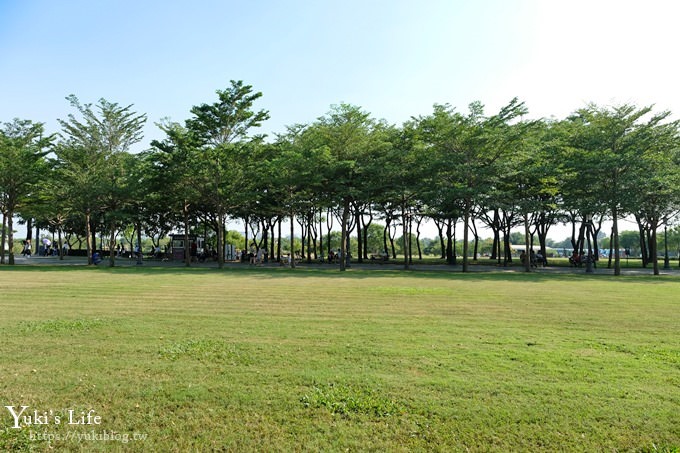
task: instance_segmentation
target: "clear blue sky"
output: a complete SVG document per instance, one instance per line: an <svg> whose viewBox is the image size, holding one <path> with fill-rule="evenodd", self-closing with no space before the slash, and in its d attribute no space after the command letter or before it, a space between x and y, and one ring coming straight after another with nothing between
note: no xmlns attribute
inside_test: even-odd
<svg viewBox="0 0 680 453"><path fill-rule="evenodd" d="M332 104L347 102L360 106L377 117L399 125L413 115L428 114L433 103L449 103L463 110L473 100L482 100L490 114L516 95L526 102L533 117L563 116L590 101L601 103L656 103L660 109L677 109L679 71L676 59L680 28L676 23L680 10L673 1L623 1L461 0L229 1L92 1L0 0L0 122L17 117L45 122L51 131L58 131L57 121L72 111L64 97L73 92L84 102L95 102L102 97L121 104L131 104L149 116L148 139L159 137L153 123L165 117L184 122L192 105L215 101L215 90L228 87L230 79L242 80L264 94L257 107L269 110L272 116L261 132L282 132L285 125L309 122L326 113Z"/></svg>
<svg viewBox="0 0 680 453"><path fill-rule="evenodd" d="M254 1L33 0L0 0L0 123L16 117L45 122L49 132L58 132L58 121L73 111L64 97L73 92L84 102L94 103L101 98L133 107L150 118L142 148L160 135L154 124L165 116L183 123L193 105L215 101L215 90L227 88L231 79L242 80L264 94L255 108L269 109L271 118L259 132L283 132L286 125L311 122L328 111L331 105L346 102L360 106L374 116L399 125L413 116L430 114L433 103L449 103L463 111L471 101L481 100L491 114L515 96L526 102L532 117L562 117L591 101L604 105L631 102L641 105L656 104L658 110L680 111L680 69L677 61L680 8L675 1L579 0L434 0Z"/></svg>

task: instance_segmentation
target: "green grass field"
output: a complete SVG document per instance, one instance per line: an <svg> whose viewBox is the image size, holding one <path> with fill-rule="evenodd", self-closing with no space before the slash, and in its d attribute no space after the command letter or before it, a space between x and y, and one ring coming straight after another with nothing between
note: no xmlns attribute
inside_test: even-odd
<svg viewBox="0 0 680 453"><path fill-rule="evenodd" d="M249 269L98 268L37 266L0 269L0 400L18 413L25 406L18 430L10 410L0 407L0 450L153 451L419 451L679 451L680 432L680 279L668 277L557 275L488 272L473 274L434 272Z"/></svg>

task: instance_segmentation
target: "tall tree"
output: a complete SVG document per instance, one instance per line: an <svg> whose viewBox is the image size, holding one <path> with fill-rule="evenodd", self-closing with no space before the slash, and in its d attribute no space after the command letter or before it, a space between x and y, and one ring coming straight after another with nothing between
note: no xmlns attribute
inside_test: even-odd
<svg viewBox="0 0 680 453"><path fill-rule="evenodd" d="M296 216L303 212L311 211L313 199L324 187L331 158L329 149L319 143L316 129L303 125L295 125L287 127L287 133L277 136L277 156L269 163L270 173L273 188L281 194L280 199L287 215L290 217L291 267L295 267L294 226Z"/></svg>
<svg viewBox="0 0 680 453"><path fill-rule="evenodd" d="M524 225L524 239L526 259L524 263L526 272L531 271L531 259L533 248L531 227L533 216L539 217L543 213L554 208L554 202L557 191L556 174L553 164L546 154L544 122L536 121L521 121L506 128L506 133L516 138L512 142L512 153L500 162L499 188L504 192L503 197L510 208L515 210L522 218ZM542 256L545 256L545 244L543 238Z"/></svg>
<svg viewBox="0 0 680 453"><path fill-rule="evenodd" d="M395 206L400 213L402 226L402 250L404 254L404 268L409 270L411 262L411 236L409 229L413 219L418 214L418 203L422 188L419 183L424 180L424 151L416 130L417 126L413 120L404 124L402 128L390 127L378 127L375 133L381 133L386 137L382 141L385 145L376 149L375 157L368 162L366 183L369 199L379 204L382 210L389 206Z"/></svg>
<svg viewBox="0 0 680 453"><path fill-rule="evenodd" d="M649 256L652 262L654 275L659 275L657 233L659 226L674 215L680 207L680 140L679 131L680 121L659 124L648 130L645 137L640 139L641 153L637 163L639 176L636 180L635 190L629 195L635 199L635 217L644 222L649 232Z"/></svg>
<svg viewBox="0 0 680 453"><path fill-rule="evenodd" d="M51 143L52 137L43 137L44 128L42 123L34 123L29 120L14 119L11 123L4 123L0 136L0 209L7 224L7 235L9 246L8 264L15 264L15 259L13 249L13 217L27 201L32 192L36 190L35 186L46 173L47 168L45 162L46 149ZM4 261L4 230L0 242L0 253Z"/></svg>
<svg viewBox="0 0 680 453"><path fill-rule="evenodd" d="M640 164L642 155L649 145L649 139L655 135L651 131L666 120L670 113L665 111L654 115L651 106L640 108L629 104L613 107L601 107L591 104L577 111L573 120L581 124L577 134L573 136L574 146L592 154L594 163L589 173L597 175L598 184L588 188L601 196L601 201L607 205L612 219L613 248L615 256L614 275L621 275L618 224L619 218L634 211L633 202L639 180L646 177L641 171Z"/></svg>
<svg viewBox="0 0 680 453"><path fill-rule="evenodd" d="M186 267L190 266L191 260L189 241L189 235L192 221L195 217L201 201L201 187L205 185L204 173L201 168L200 142L191 131L177 123L167 121L158 125L167 137L161 141L152 140L152 150L143 155L149 170L148 176L149 200L156 206L158 211L167 211L177 213L179 217L176 222L183 226L185 238L185 252L184 259Z"/></svg>
<svg viewBox="0 0 680 453"><path fill-rule="evenodd" d="M503 158L511 153L516 143L521 137L510 126L511 122L528 111L522 102L514 99L495 115L485 118L483 105L477 101L469 105L469 114L464 115L454 111L449 105L435 105L433 115L419 119L426 139L437 155L436 163L431 172L439 183L443 185L443 190L450 206L456 205L452 200L457 200L461 208L464 226L463 237L463 272L468 272L469 252L468 232L474 207L483 199L499 177L499 168Z"/></svg>
<svg viewBox="0 0 680 453"><path fill-rule="evenodd" d="M378 146L383 146L378 137L371 134L375 126L375 122L370 115L359 107L347 104L333 105L330 111L323 117L319 118L316 124L322 141L328 148L331 158L331 167L329 171L329 195L341 208L341 248L342 258L339 270L344 271L349 262L348 233L352 203L360 197L364 181L365 163L369 161L371 153Z"/></svg>
<svg viewBox="0 0 680 453"><path fill-rule="evenodd" d="M201 104L190 109L193 117L186 121L187 128L195 134L203 144L204 156L206 164L205 168L209 179L205 200L211 207L217 227L218 266L222 269L224 262L224 227L228 211L237 207L234 198L239 192L239 178L238 169L243 168L242 155L239 143L247 141L251 129L258 127L270 117L266 110L253 111L253 104L262 96L262 92L253 92L252 85L246 85L241 81L232 81L230 87L224 90L217 90L218 101L212 104Z"/></svg>
<svg viewBox="0 0 680 453"><path fill-rule="evenodd" d="M146 121L146 115L134 112L131 104L124 107L101 98L94 107L90 104L82 104L74 94L66 98L79 115L69 114L66 120L59 120L62 130L63 141L56 151L59 166L70 183L69 198L75 208L85 215L88 232L87 246L88 262L92 263L91 223L93 213L102 209L118 209L120 200L120 161L118 155L127 151L143 138L142 129ZM110 246L110 266L115 264L115 250ZM119 223L111 223L110 228L111 237L115 237L115 229ZM112 204L106 207L107 202Z"/></svg>

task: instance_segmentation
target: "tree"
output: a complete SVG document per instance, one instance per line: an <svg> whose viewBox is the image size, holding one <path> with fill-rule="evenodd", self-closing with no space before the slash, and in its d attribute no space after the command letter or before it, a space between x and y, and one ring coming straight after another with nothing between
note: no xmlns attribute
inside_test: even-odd
<svg viewBox="0 0 680 453"><path fill-rule="evenodd" d="M510 103L501 109L499 113L490 117L485 117L482 104L478 102L470 104L468 115L462 115L447 105L435 105L433 114L420 120L426 139L437 155L434 168L429 172L442 187L442 196L449 206L460 206L464 224L463 253L463 273L468 271L468 233L474 206L483 199L494 186L500 174L499 169L504 157L510 154L521 136L516 133L517 129L510 128L510 123L527 112L523 103L514 98Z"/></svg>
<svg viewBox="0 0 680 453"><path fill-rule="evenodd" d="M525 250L527 259L523 263L527 272L531 271L531 262L529 258L533 249L533 234L531 230L532 223L530 219L534 216L538 218L547 211L554 210L554 202L557 191L555 168L546 151L544 139L545 133L542 122L521 122L506 127L506 133L517 139L511 141L514 145L512 154L500 162L502 169L499 179L505 197L509 197L513 206L522 217L524 225L524 237L522 241L526 246ZM545 242L546 229L541 240L541 255L546 257Z"/></svg>
<svg viewBox="0 0 680 453"><path fill-rule="evenodd" d="M318 130L304 125L296 125L287 127L287 134L277 136L277 155L271 162L270 168L277 171L270 173L273 188L281 194L281 203L290 219L291 267L295 267L295 250L293 246L295 217L300 213L310 209L315 195L321 191L324 184L331 159L329 149L318 141Z"/></svg>
<svg viewBox="0 0 680 453"><path fill-rule="evenodd" d="M639 142L641 148L638 162L636 162L640 176L636 178L635 190L629 195L635 199L636 208L634 213L639 222L644 222L649 234L648 246L649 250L649 257L652 261L654 275L659 275L657 243L657 230L661 224L674 215L680 205L680 138L678 134L680 122L676 121L671 123L658 124L647 130Z"/></svg>
<svg viewBox="0 0 680 453"><path fill-rule="evenodd" d="M36 186L45 174L47 168L43 157L47 154L46 150L51 144L53 136L43 137L44 128L42 123L34 123L29 120L14 119L11 123L4 123L3 128L0 132L0 210L7 223L7 234L9 246L9 254L8 261L11 265L15 264L13 248L13 217L27 201L30 194L36 190ZM4 230L0 242L0 252L4 263Z"/></svg>
<svg viewBox="0 0 680 453"><path fill-rule="evenodd" d="M401 242L402 251L404 255L404 268L409 270L411 262L411 249L412 241L411 228L413 220L419 213L418 208L421 190L419 182L424 180L424 150L418 137L417 124L413 122L408 122L400 129L392 127L383 129L385 146L378 148L377 158L370 160L373 164L369 169L368 185L371 189L370 195L373 201L377 201L383 211L389 210L388 206L392 206L400 213L402 229Z"/></svg>
<svg viewBox="0 0 680 453"><path fill-rule="evenodd" d="M643 153L649 148L654 137L654 129L665 121L671 112L663 112L653 115L651 106L640 108L633 105L624 105L608 108L591 104L577 111L571 120L579 125L572 137L572 146L581 150L584 155L589 157L591 164L588 172L598 178L591 184L583 184L590 192L598 195L599 201L607 206L613 222L612 233L615 262L614 267L615 276L621 274L620 262L618 224L619 217L634 211L635 194L646 176L641 166Z"/></svg>
<svg viewBox="0 0 680 453"><path fill-rule="evenodd" d="M360 197L364 178L363 174L365 170L364 164L370 160L370 154L376 145L371 135L375 122L366 111L362 111L359 107L346 104L333 105L330 111L323 117L319 118L315 125L322 141L328 148L331 159L328 176L328 180L332 181L328 188L329 198L335 202L341 209L341 245L342 257L339 270L344 271L349 262L348 232L352 203Z"/></svg>
<svg viewBox="0 0 680 453"><path fill-rule="evenodd" d="M87 227L87 245L88 263L92 265L92 257L91 226L93 213L109 209L113 211L120 209L126 192L120 188L122 171L120 154L125 153L136 143L143 138L142 129L146 121L146 116L132 111L132 104L124 107L101 98L93 109L92 104L82 104L74 94L66 98L77 112L81 119L70 113L66 120L59 120L62 130L62 142L56 152L59 166L69 184L68 192L72 207L85 215ZM110 245L110 266L115 265L115 249ZM115 238L115 229L119 224L114 222L109 225L111 238Z"/></svg>
<svg viewBox="0 0 680 453"><path fill-rule="evenodd" d="M206 174L209 179L204 199L215 218L217 232L218 264L221 269L224 263L224 227L228 210L238 208L234 198L238 194L243 175L238 172L243 165L237 144L247 140L250 130L259 126L270 117L266 110L253 111L253 103L262 96L262 92L253 92L252 85L244 85L242 81L232 81L230 87L224 90L217 90L218 101L212 104L201 104L190 109L193 117L185 122L187 129L194 133L202 145Z"/></svg>
<svg viewBox="0 0 680 453"><path fill-rule="evenodd" d="M206 183L201 167L200 150L200 142L192 132L178 123L167 121L158 125L167 137L161 141L151 141L153 149L143 155L143 159L148 162L148 179L149 195L148 200L156 206L153 210L160 214L164 211L178 214L177 222L183 225L185 237L184 243L189 245L189 236L192 220L195 216L201 202L201 189ZM191 264L190 247L186 246L184 260L187 267Z"/></svg>

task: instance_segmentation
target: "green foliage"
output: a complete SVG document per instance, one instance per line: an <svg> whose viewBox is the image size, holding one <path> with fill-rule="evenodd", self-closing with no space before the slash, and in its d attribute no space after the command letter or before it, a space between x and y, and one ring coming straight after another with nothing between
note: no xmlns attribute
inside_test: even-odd
<svg viewBox="0 0 680 453"><path fill-rule="evenodd" d="M392 234L403 237L409 221L420 219L471 224L473 218L484 223L502 236L522 224L536 235L535 243L544 244L549 226L561 222L585 223L585 218L614 219L635 214L654 257L654 234L677 213L680 202L680 122L670 120L669 112L654 113L651 107L588 105L564 120L526 120L527 108L515 98L495 114L487 115L481 102L472 102L463 113L446 104L435 104L430 115L414 118L399 126L386 124L355 105L337 104L311 124L292 124L270 144L252 132L270 117L267 111L253 108L263 95L241 81L232 81L226 89L217 91L217 101L194 106L184 124L163 121L159 126L166 138L152 142L152 149L134 156L126 151L139 140L146 116L100 98L96 105L81 103L73 94L67 98L76 111L60 121L63 137L54 149L56 159L46 162L43 155L50 140L41 138L42 125L18 121L6 124L0 140L0 206L11 221L10 211L54 230L90 236L87 229L107 230L108 241L131 224L142 229L156 243L170 231L195 230L199 225L211 243L220 248L227 241L243 247L242 240L221 237L228 218L241 220L262 230L282 219L316 222L331 209L342 218L340 229L345 233L355 227L356 218L375 217L364 246L371 254L384 249L378 223L390 223ZM470 243L469 228L462 228L463 265L466 270ZM423 244L427 254L440 254L439 241ZM346 235L334 236L329 239L333 249L340 248ZM19 191L14 188L9 177L27 179ZM23 157L17 154L21 136L27 139ZM284 235L301 236L297 222ZM408 243L396 242L401 254L407 254ZM359 251L353 239L350 251L355 257ZM484 243L483 251L491 250L491 245ZM449 264L454 256L446 250Z"/></svg>
<svg viewBox="0 0 680 453"><path fill-rule="evenodd" d="M249 138L248 133L270 117L266 110L253 111L253 103L263 95L259 92L253 92L253 87L232 79L230 87L224 90L216 90L218 100L211 104L202 104L191 108L192 117L186 121L186 129L191 137L195 139L198 145L198 167L195 172L202 177L203 183L195 187L199 192L201 210L212 219L217 235L217 250L223 250L224 242L223 231L226 217L230 210L243 212L244 207L256 203L259 193L251 183L253 179L248 171L251 167L249 163L253 151L258 152L257 146L262 137ZM223 266L223 255L218 253L219 266Z"/></svg>
<svg viewBox="0 0 680 453"><path fill-rule="evenodd" d="M92 218L104 219L109 235L108 247L112 250L116 231L122 227L138 210L130 207L144 192L139 185L137 159L129 154L129 149L143 138L143 128L147 115L134 112L131 104L124 107L101 98L94 107L90 104L82 104L74 94L66 98L79 115L69 114L66 120L59 119L62 130L62 140L55 149L59 186L56 194L65 201L58 208L85 216L88 242L88 256L91 256L90 231ZM110 265L114 266L115 256L110 254Z"/></svg>
<svg viewBox="0 0 680 453"><path fill-rule="evenodd" d="M225 243L233 245L238 248L243 247L245 239L244 235L237 231L233 230L228 230L225 236Z"/></svg>
<svg viewBox="0 0 680 453"><path fill-rule="evenodd" d="M212 104L203 104L192 107L191 112L194 116L187 121L187 128L197 133L200 140L214 147L231 143L238 140L245 139L250 129L260 127L263 121L269 119L268 111L262 110L256 112L252 110L253 103L262 96L262 92L253 92L253 87L240 81L230 80L230 87L224 90L217 90L218 101Z"/></svg>
<svg viewBox="0 0 680 453"><path fill-rule="evenodd" d="M51 145L52 137L43 138L44 127L42 123L34 123L29 120L14 119L11 123L4 123L0 133L0 212L7 227L7 237L4 228L0 240L1 260L4 264L5 256L5 244L13 244L13 219L16 214L28 212L32 197L37 199L41 180L49 169L44 158L47 152L45 148ZM14 252L10 246L9 264L14 264Z"/></svg>

